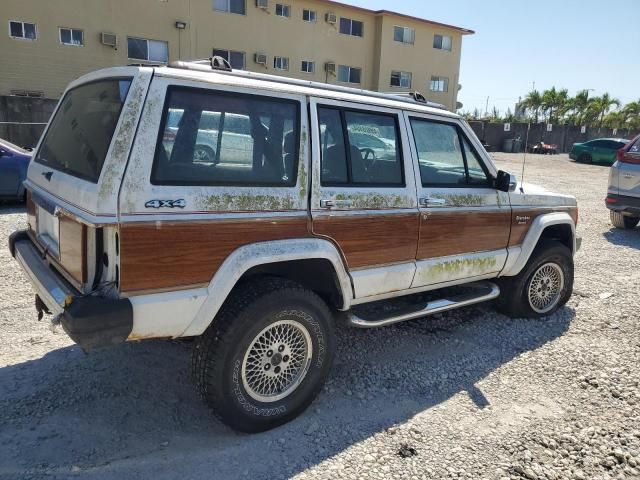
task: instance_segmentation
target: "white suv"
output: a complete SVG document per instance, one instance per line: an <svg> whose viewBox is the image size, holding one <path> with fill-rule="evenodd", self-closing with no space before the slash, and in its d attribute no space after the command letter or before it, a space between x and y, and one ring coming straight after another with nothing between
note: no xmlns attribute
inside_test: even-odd
<svg viewBox="0 0 640 480"><path fill-rule="evenodd" d="M608 194L606 200L606 205L610 212L611 222L615 227L625 229L634 229L640 221L640 136L638 136L617 152L617 160L611 168L609 178Z"/></svg>
<svg viewBox="0 0 640 480"><path fill-rule="evenodd" d="M516 183L511 175L497 170L467 123L459 116L420 100L251 73L233 72L213 64L179 63L164 68L140 67L111 68L86 75L68 86L35 152L26 180L28 229L12 234L9 248L35 288L38 314L52 313L71 338L87 350L123 342L155 338L196 337L192 374L200 391L217 416L237 430L261 431L281 424L301 413L321 390L335 353L334 313L356 328L379 327L492 299L507 315L535 317L550 315L570 298L573 284L573 256L581 243L576 235L577 209L575 198ZM196 154L203 144L214 152L206 159Z"/></svg>

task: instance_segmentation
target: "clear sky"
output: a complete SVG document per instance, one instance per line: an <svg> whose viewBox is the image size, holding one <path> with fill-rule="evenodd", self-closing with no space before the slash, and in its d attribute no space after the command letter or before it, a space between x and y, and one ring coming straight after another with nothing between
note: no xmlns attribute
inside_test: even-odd
<svg viewBox="0 0 640 480"><path fill-rule="evenodd" d="M534 81L536 89L541 90L554 86L568 89L571 95L582 89L594 89L591 96L607 92L624 103L640 99L640 0L361 0L342 0L343 2L376 10L385 9L471 29L477 33L463 38L460 81L463 87L458 98L464 105L463 110L483 109L489 95L489 111L494 105L503 112L531 90Z"/></svg>

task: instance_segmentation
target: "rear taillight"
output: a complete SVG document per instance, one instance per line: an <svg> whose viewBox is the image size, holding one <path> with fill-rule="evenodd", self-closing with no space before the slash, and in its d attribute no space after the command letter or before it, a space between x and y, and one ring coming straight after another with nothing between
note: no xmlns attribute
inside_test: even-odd
<svg viewBox="0 0 640 480"><path fill-rule="evenodd" d="M629 154L625 147L618 150L616 155L617 161L624 163L636 164L640 164L640 154Z"/></svg>

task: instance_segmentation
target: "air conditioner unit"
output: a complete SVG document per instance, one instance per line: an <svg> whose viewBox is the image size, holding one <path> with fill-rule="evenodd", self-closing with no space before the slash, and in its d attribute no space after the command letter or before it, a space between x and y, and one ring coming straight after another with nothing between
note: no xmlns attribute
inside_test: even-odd
<svg viewBox="0 0 640 480"><path fill-rule="evenodd" d="M267 64L268 58L267 60L267 55L263 53L256 53L254 57L254 59L255 63L266 66Z"/></svg>
<svg viewBox="0 0 640 480"><path fill-rule="evenodd" d="M116 47L117 45L117 35L115 34L103 32L101 34L101 43L108 46Z"/></svg>
<svg viewBox="0 0 640 480"><path fill-rule="evenodd" d="M329 62L325 63L325 70L328 74L335 75L336 75L336 63L332 62Z"/></svg>
<svg viewBox="0 0 640 480"><path fill-rule="evenodd" d="M337 22L337 16L336 14L332 12L329 12L325 14L325 19L327 23L335 25Z"/></svg>
<svg viewBox="0 0 640 480"><path fill-rule="evenodd" d="M268 0L256 0L256 7L263 9L268 9Z"/></svg>

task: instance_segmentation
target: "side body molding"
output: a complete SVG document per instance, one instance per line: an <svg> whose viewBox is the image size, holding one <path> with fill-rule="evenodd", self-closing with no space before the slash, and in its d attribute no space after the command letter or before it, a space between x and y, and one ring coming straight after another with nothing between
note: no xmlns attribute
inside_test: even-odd
<svg viewBox="0 0 640 480"><path fill-rule="evenodd" d="M575 224L573 220L569 214L565 212L554 212L538 216L532 223L522 245L508 248L508 258L505 266L499 276L515 276L523 269L534 250L544 230L548 227L555 225L562 225L566 224L571 227L572 235L572 253L575 254L577 249L576 243Z"/></svg>
<svg viewBox="0 0 640 480"><path fill-rule="evenodd" d="M335 270L344 301L341 310L346 310L350 308L353 292L351 280L345 268L341 257L337 249L331 242L321 239L293 239L285 240L255 243L238 248L223 263L214 276L207 288L208 294L206 299L198 311L193 321L180 336L194 336L201 335L211 323L229 294L243 274L253 267L266 264L298 260L325 259L331 262Z"/></svg>

